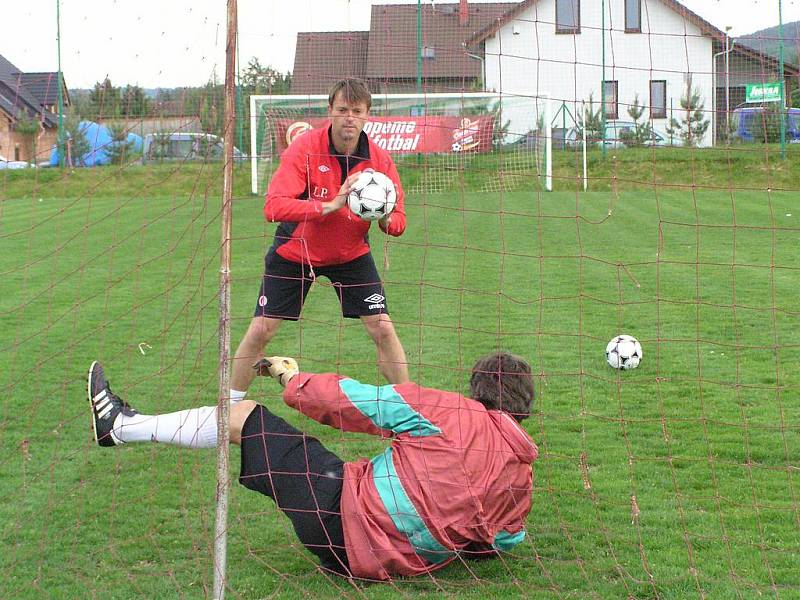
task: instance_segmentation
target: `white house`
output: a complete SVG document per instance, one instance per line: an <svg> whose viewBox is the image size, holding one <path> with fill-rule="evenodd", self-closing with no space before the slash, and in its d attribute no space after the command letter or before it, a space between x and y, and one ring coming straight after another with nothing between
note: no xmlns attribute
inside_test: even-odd
<svg viewBox="0 0 800 600"><path fill-rule="evenodd" d="M726 110L735 108L730 101L731 65L734 61L741 68L734 79L739 84L776 80L778 76L777 61L759 52L739 46L733 48L726 34L674 0L525 0L468 39L465 46L484 55L484 88L506 95L537 96L548 94L556 111L568 109L570 115L580 115L582 103L592 97L598 110L603 96L606 118L630 120L627 110L637 97L646 110L642 118L650 119L655 128L665 131L671 116L681 120L681 100L689 88L698 93L705 113L711 124L699 145L710 145Z"/></svg>

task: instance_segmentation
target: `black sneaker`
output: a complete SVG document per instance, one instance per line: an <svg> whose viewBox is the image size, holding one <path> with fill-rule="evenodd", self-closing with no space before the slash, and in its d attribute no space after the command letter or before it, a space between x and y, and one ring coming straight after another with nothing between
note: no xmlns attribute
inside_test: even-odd
<svg viewBox="0 0 800 600"><path fill-rule="evenodd" d="M98 361L94 361L89 368L88 375L87 393L92 412L92 423L95 440L101 446L113 446L125 443L115 436L113 430L113 425L117 416L121 413L127 416L133 416L139 413L111 391L109 383L105 377L103 367Z"/></svg>

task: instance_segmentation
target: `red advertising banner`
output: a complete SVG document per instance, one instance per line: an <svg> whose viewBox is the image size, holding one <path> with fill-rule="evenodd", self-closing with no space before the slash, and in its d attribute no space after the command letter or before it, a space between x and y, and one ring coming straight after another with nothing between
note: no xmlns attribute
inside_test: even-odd
<svg viewBox="0 0 800 600"><path fill-rule="evenodd" d="M392 153L442 153L470 151L475 152L487 152L491 150L493 130L493 116L458 117L452 116L424 116L418 117L389 116L385 117L370 117L364 128L365 133L380 147ZM278 132L278 151L282 152L295 138L310 129L327 126L329 122L328 118L314 117L300 120L284 118L275 119Z"/></svg>

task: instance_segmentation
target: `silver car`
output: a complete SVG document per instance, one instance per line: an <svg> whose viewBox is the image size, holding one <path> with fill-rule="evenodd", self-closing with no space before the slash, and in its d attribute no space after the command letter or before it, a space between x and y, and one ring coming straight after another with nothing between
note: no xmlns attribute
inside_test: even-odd
<svg viewBox="0 0 800 600"><path fill-rule="evenodd" d="M624 138L628 135L633 135L636 125L633 121L609 120L606 125L604 140L595 142L596 146L610 148L625 148ZM643 142L643 146L669 146L675 144L675 138L670 138L669 134L656 130L651 124L649 127L649 138ZM565 133L564 145L571 148L582 147L583 140L581 132L578 127L573 127Z"/></svg>

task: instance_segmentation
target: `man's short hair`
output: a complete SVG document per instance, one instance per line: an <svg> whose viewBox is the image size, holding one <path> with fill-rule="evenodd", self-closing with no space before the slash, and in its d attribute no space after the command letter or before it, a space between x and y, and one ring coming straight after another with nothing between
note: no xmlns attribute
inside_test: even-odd
<svg viewBox="0 0 800 600"><path fill-rule="evenodd" d="M366 84L363 80L356 78L346 78L338 81L331 86L328 99L329 107L333 106L335 97L340 91L342 94L342 100L350 104L365 103L368 110L371 106L371 94Z"/></svg>
<svg viewBox="0 0 800 600"><path fill-rule="evenodd" d="M521 357L505 352L498 352L479 359L473 367L470 382L470 396L490 410L499 410L507 413L519 422L530 416L531 405L535 396L534 385L529 364Z"/></svg>

